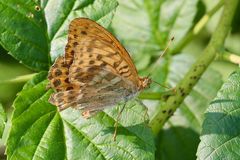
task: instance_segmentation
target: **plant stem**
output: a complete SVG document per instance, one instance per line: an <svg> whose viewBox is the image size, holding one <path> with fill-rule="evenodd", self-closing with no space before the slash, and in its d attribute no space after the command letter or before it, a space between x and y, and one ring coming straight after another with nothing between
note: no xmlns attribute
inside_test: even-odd
<svg viewBox="0 0 240 160"><path fill-rule="evenodd" d="M0 82L0 84L3 83L20 83L25 82L33 78L34 75L35 77L36 73L32 73L34 74L29 74L21 76L19 76L15 78L7 80Z"/></svg>
<svg viewBox="0 0 240 160"><path fill-rule="evenodd" d="M174 95L172 94L174 93L173 90L168 90L170 91L155 92L141 92L139 96L137 97L141 99L156 100L163 99L164 96Z"/></svg>
<svg viewBox="0 0 240 160"><path fill-rule="evenodd" d="M215 59L216 55L223 47L225 39L229 32L231 28L231 24L234 14L238 1L239 0L226 0L224 4L224 10L222 14L221 18L217 26L215 31L212 36L211 39L200 58L194 63L185 76L177 85L176 88L176 94L172 96L171 96L167 99L166 103L163 104L160 109L150 121L150 125L155 135L157 135L162 127L166 121L174 112L180 105L184 100L185 97L189 94L193 87L198 81L211 62Z"/></svg>
<svg viewBox="0 0 240 160"><path fill-rule="evenodd" d="M225 51L222 53L217 54L219 55L217 58L217 60L223 60L236 64L240 64L240 56L236 54L226 51Z"/></svg>
<svg viewBox="0 0 240 160"><path fill-rule="evenodd" d="M224 1L222 0L220 0L218 4L204 15L197 23L192 29L192 30L188 32L188 33L184 38L176 47L169 51L169 55L170 54L174 55L180 52L194 37L199 34L208 22L213 15L221 8L224 3Z"/></svg>
<svg viewBox="0 0 240 160"><path fill-rule="evenodd" d="M139 94L141 95L137 96L139 97L137 98L144 99L159 100L162 96L162 94L160 93L147 92L143 92Z"/></svg>

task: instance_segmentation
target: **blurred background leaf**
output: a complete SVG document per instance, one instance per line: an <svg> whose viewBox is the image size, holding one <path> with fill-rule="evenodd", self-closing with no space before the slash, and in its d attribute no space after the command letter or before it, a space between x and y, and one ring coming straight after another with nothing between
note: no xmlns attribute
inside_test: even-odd
<svg viewBox="0 0 240 160"><path fill-rule="evenodd" d="M26 82L13 83L9 83L8 81L19 76L32 73L32 71L27 68L19 63L19 62L14 59L0 46L0 92L0 99L1 103L5 106L11 106L12 103L16 96L16 93L20 91L22 89L22 85Z"/></svg>
<svg viewBox="0 0 240 160"><path fill-rule="evenodd" d="M144 69L151 64L153 58L159 57L162 51L166 46L169 40L174 36L175 38L174 43L169 47L174 47L183 37L189 30L192 27L197 11L198 0L187 1L183 0L175 1L170 0L166 1L156 0L158 1L146 1L142 0L136 1L119 1L119 6L113 19L112 28L114 33L119 37L123 44L133 56L137 66L140 71Z"/></svg>

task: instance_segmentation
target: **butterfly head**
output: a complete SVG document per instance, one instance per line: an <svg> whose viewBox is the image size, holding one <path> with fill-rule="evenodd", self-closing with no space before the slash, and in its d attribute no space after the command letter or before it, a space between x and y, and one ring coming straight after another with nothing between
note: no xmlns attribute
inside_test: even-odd
<svg viewBox="0 0 240 160"><path fill-rule="evenodd" d="M151 78L147 77L142 77L144 78L139 78L140 81L139 90L142 90L148 87L150 87L150 85L152 82Z"/></svg>

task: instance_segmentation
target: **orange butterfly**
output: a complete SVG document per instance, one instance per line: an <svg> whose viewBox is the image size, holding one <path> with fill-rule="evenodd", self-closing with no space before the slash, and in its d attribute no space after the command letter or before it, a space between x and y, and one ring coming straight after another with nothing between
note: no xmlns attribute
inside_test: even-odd
<svg viewBox="0 0 240 160"><path fill-rule="evenodd" d="M109 106L113 106L119 102L124 102L136 96L137 93L150 85L151 81L148 77L140 78L128 52L112 34L95 22L86 18L78 18L73 20L70 24L68 38L68 42L65 49L65 55L58 57L53 65L50 69L48 78L50 81L50 87L54 89L57 93L52 94L49 100L49 102L63 110L69 107L77 109L83 110L83 117L89 117L94 113L100 111Z"/></svg>

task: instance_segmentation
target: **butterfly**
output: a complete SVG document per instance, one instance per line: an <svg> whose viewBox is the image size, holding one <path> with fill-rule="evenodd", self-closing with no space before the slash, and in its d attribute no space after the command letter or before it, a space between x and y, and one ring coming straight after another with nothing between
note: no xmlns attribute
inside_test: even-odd
<svg viewBox="0 0 240 160"><path fill-rule="evenodd" d="M83 110L82 114L85 118L89 118L94 114L108 107L113 106L120 102L124 102L124 104L130 99L135 97L138 93L150 85L152 81L147 77L142 78L138 76L137 70L129 54L116 38L102 26L92 20L85 18L77 18L72 20L69 27L67 44L65 48L65 55L58 57L52 66L49 71L48 78L50 82L49 87L56 91L50 96L49 101L52 104L58 107L60 111L70 107L76 109Z"/></svg>

